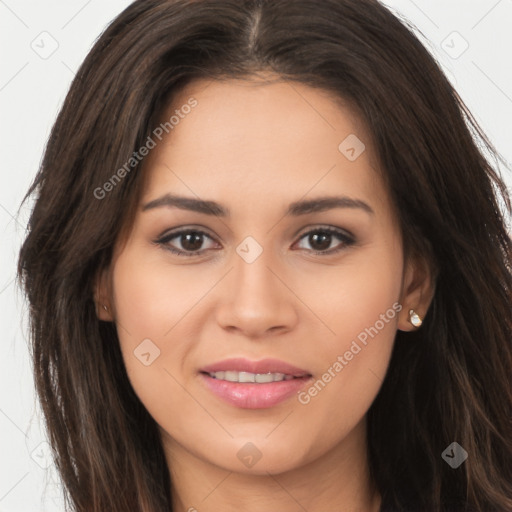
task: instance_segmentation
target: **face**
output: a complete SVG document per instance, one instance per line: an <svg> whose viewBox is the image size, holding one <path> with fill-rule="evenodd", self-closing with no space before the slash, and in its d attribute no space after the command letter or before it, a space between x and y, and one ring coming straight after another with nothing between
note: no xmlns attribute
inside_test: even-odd
<svg viewBox="0 0 512 512"><path fill-rule="evenodd" d="M155 142L145 160L145 189L127 242L117 246L108 277L100 282L98 295L109 307L108 313L100 309L101 318L115 321L126 368L135 392L159 426L168 453L185 453L230 471L264 474L293 470L347 445L365 425L365 416L380 387L387 370L396 331L413 329L406 316L411 307L422 313L425 285L414 266L404 264L400 231L387 191L379 175L370 139L358 118L326 93L300 84L235 81L194 82L182 91L162 120L168 120L176 113L171 130Z"/></svg>

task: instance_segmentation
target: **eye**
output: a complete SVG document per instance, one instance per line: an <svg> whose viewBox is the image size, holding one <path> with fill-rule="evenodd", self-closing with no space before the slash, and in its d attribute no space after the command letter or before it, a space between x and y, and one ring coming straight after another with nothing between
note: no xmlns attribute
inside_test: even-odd
<svg viewBox="0 0 512 512"><path fill-rule="evenodd" d="M153 242L174 254L188 257L201 255L208 250L221 248L208 233L199 229L195 229L187 228L165 234ZM319 227L303 234L298 241L299 249L304 249L315 254L322 255L328 255L336 253L355 243L354 237L341 230L330 227ZM204 247L205 238L210 241L209 247ZM311 246L311 248L303 247L304 241ZM338 244L335 243L337 238Z"/></svg>
<svg viewBox="0 0 512 512"><path fill-rule="evenodd" d="M316 254L323 255L334 254L355 243L354 237L341 230L329 227L321 227L307 232L302 235L299 240L299 244L304 241L311 246L311 250L303 246L298 248L309 250ZM332 245L337 238L339 242L337 245Z"/></svg>
<svg viewBox="0 0 512 512"><path fill-rule="evenodd" d="M210 241L214 241L206 232L196 229L184 229L179 231L175 231L164 235L154 242L175 254L183 256L195 256L201 254L212 247L203 248L204 240L207 237ZM173 240L177 240L175 242L171 243ZM178 244L178 248L174 247Z"/></svg>

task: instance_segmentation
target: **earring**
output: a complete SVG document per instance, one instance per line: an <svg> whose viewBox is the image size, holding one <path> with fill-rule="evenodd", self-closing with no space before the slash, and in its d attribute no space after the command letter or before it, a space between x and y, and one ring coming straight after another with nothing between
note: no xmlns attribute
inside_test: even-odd
<svg viewBox="0 0 512 512"><path fill-rule="evenodd" d="M106 305L102 305L103 309L106 311L108 311L108 307Z"/></svg>
<svg viewBox="0 0 512 512"><path fill-rule="evenodd" d="M423 321L421 317L412 309L410 310L409 311L409 320L412 325L416 327L420 327L421 326Z"/></svg>

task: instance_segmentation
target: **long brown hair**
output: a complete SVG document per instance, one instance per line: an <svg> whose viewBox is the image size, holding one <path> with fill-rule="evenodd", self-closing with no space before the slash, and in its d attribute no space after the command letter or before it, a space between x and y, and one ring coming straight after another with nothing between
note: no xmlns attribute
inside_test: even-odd
<svg viewBox="0 0 512 512"><path fill-rule="evenodd" d="M36 388L68 504L78 512L172 511L169 473L156 424L132 389L124 367L115 326L97 319L93 294L94 277L110 264L113 246L131 220L142 189L141 165L132 170L101 199L94 194L147 141L162 111L179 89L196 78L250 78L261 71L271 71L283 78L326 90L355 106L368 127L400 221L406 254L426 254L437 271L436 293L421 330L411 333L398 331L388 373L380 391L368 413L368 439L371 473L383 498L383 510L443 512L512 510L512 243L504 220L512 210L504 182L485 156L484 150L503 162L427 50L414 35L414 31L375 0L138 0L121 13L98 39L77 74L53 128L40 169L24 201L34 193L36 200L19 258L18 274L30 305L31 347ZM455 470L440 455L455 440L468 452L468 460Z"/></svg>

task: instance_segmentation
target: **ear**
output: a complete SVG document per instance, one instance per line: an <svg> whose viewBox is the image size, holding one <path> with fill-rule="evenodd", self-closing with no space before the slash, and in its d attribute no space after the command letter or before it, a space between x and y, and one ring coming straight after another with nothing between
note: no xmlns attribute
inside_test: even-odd
<svg viewBox="0 0 512 512"><path fill-rule="evenodd" d="M405 265L400 300L403 309L400 312L398 324L398 329L404 331L411 331L419 329L411 323L409 313L411 309L422 319L424 319L435 293L435 282L437 275L435 271L425 258L417 257L409 257Z"/></svg>
<svg viewBox="0 0 512 512"><path fill-rule="evenodd" d="M94 300L96 307L96 313L99 320L106 321L114 321L111 295L110 270L107 268L98 273L95 279L94 288Z"/></svg>

